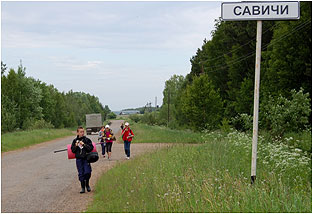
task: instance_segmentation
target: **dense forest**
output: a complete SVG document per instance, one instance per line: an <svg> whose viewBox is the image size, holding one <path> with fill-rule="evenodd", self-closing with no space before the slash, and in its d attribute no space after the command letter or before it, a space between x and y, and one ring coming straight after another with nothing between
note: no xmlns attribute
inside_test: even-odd
<svg viewBox="0 0 313 214"><path fill-rule="evenodd" d="M16 71L13 69L7 69L6 65L1 61L1 132L7 132L21 129L54 128L72 127L85 124L85 114L92 113L101 113L104 119L111 112L108 106L103 107L98 98L92 95L81 92L76 92L70 91L66 93L60 92L53 86L26 76L25 68L21 64Z"/></svg>
<svg viewBox="0 0 313 214"><path fill-rule="evenodd" d="M204 40L203 45L190 60L192 66L190 72L186 76L174 75L165 83L163 104L159 112L152 115L145 115L143 120L153 124L168 125L174 128L184 127L197 130L214 129L230 125L241 130L251 129L252 122L254 91L256 21L226 21L216 20L215 28L212 33L212 40ZM312 63L312 29L311 25L312 7L312 2L301 2L301 19L294 21L263 21L261 77L260 88L260 127L279 135L289 131L296 131L310 128L311 118Z"/></svg>

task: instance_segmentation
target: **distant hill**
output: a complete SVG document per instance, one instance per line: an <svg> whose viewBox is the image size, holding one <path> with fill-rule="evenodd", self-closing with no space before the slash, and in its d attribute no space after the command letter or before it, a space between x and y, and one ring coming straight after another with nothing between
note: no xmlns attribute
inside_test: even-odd
<svg viewBox="0 0 313 214"><path fill-rule="evenodd" d="M144 107L139 107L137 108L132 108L124 109L121 111L143 111L144 109Z"/></svg>
<svg viewBox="0 0 313 214"><path fill-rule="evenodd" d="M124 109L121 111L138 111L142 113L144 113L145 109L147 111L151 110L149 111L154 111L158 108L155 107L149 106L148 107L144 107L132 108Z"/></svg>
<svg viewBox="0 0 313 214"><path fill-rule="evenodd" d="M140 114L140 111L136 110L124 110L120 111L113 111L113 113L115 113L117 115L127 115L136 114Z"/></svg>
<svg viewBox="0 0 313 214"><path fill-rule="evenodd" d="M132 108L124 109L120 111L113 111L116 115L120 115L121 113L125 115L134 114L142 114L146 111L150 112L155 111L156 111L157 108L156 107L152 107L148 106L150 107L144 107Z"/></svg>

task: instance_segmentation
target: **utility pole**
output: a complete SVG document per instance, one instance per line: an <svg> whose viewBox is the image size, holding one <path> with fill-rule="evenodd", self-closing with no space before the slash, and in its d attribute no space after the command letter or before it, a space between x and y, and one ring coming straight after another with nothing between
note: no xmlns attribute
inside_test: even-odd
<svg viewBox="0 0 313 214"><path fill-rule="evenodd" d="M145 114L147 106L147 103L144 107L144 109L143 113Z"/></svg>
<svg viewBox="0 0 313 214"><path fill-rule="evenodd" d="M168 121L167 126L169 126L170 116L170 90L168 87Z"/></svg>
<svg viewBox="0 0 313 214"><path fill-rule="evenodd" d="M201 74L200 75L204 74L204 72L203 63L201 61Z"/></svg>

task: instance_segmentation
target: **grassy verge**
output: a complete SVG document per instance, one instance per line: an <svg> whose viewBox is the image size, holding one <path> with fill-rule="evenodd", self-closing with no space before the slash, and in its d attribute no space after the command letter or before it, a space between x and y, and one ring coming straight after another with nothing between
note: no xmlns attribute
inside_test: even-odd
<svg viewBox="0 0 313 214"><path fill-rule="evenodd" d="M312 153L312 132L309 130L304 131L299 133L289 133L285 134L285 138L288 143L289 146L292 147L298 148L302 150L307 152Z"/></svg>
<svg viewBox="0 0 313 214"><path fill-rule="evenodd" d="M262 130L260 131L260 135L268 141L273 142L278 141L276 140L284 142L288 147L292 149L296 148L300 149L305 152L310 153L312 153L312 131L310 130L304 130L300 132L285 133L284 136L281 136L273 137L273 135L269 132Z"/></svg>
<svg viewBox="0 0 313 214"><path fill-rule="evenodd" d="M158 126L150 126L145 124L137 123L133 123L132 122L131 127L135 135L135 139L134 137L133 143L203 143L204 141L202 137L202 133L198 133L186 130L175 130L164 127Z"/></svg>
<svg viewBox="0 0 313 214"><path fill-rule="evenodd" d="M27 147L32 145L41 143L47 141L62 137L73 135L72 131L74 131L74 128L73 130L67 129L36 129L38 130L22 131L14 132L2 134L1 137L1 151L4 152L15 150L20 148Z"/></svg>
<svg viewBox="0 0 313 214"><path fill-rule="evenodd" d="M103 175L96 185L96 190L93 203L89 207L87 212L209 212L312 212L312 185L311 180L312 176L311 159L297 150L290 150L283 142L269 143L260 136L258 148L259 154L258 158L257 181L252 187L250 183L251 143L251 136L243 133L235 132L224 134L214 132L205 135L206 143L199 145L178 145L160 150L160 151L138 157L128 162L120 164Z"/></svg>

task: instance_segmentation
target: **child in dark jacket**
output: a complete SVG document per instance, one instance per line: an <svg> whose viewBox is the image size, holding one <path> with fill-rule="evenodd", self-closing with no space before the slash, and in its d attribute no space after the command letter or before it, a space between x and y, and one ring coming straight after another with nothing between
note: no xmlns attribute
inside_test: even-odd
<svg viewBox="0 0 313 214"><path fill-rule="evenodd" d="M78 172L78 176L79 180L81 183L81 189L80 193L85 193L85 186L87 190L90 193L91 189L89 185L89 180L91 176L91 171L92 171L90 163L87 160L87 153L91 152L93 149L92 141L84 135L84 128L82 127L78 127L77 132L77 136L73 141L71 147L72 152L75 153L76 159L76 164Z"/></svg>

